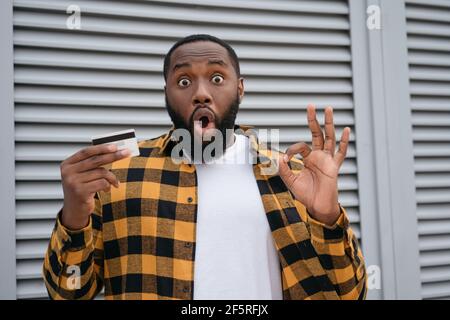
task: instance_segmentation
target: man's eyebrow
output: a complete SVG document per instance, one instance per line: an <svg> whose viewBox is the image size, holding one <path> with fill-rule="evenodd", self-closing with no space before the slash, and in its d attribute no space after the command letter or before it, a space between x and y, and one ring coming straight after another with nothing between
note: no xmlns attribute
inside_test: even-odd
<svg viewBox="0 0 450 320"><path fill-rule="evenodd" d="M227 66L227 64L224 60L220 59L209 59L208 61L208 65L214 64L218 64L222 66Z"/></svg>
<svg viewBox="0 0 450 320"><path fill-rule="evenodd" d="M185 63L181 63L175 64L174 68L173 66L173 71L174 71L183 67L191 67L191 64L187 62L183 62Z"/></svg>

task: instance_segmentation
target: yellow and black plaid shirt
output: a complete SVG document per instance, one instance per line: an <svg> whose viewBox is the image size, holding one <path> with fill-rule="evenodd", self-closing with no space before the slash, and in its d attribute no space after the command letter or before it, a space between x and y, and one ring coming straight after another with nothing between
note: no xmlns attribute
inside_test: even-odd
<svg viewBox="0 0 450 320"><path fill-rule="evenodd" d="M171 138L172 128L168 133L157 138L139 142L140 156L116 161L108 166L121 182L120 187L96 194L95 201L96 205L88 226L79 231L70 231L60 223L59 214L50 241L43 267L43 275L50 299L92 299L105 287L105 299L193 299L196 238L197 196L197 183L195 165L186 163L175 164L170 157L174 143ZM364 299L367 291L366 286L367 277L363 257L356 238L350 227L345 209L341 208L341 215L334 226L329 227L311 218L303 205L295 199L277 174L266 175L262 169L269 166L278 153L262 147L253 133L249 135L256 161L253 165L255 177L279 258L284 299ZM302 170L302 161L293 158L289 165L293 171ZM79 271L79 285L74 288L74 270L74 265ZM253 132L252 127L235 126L246 132Z"/></svg>

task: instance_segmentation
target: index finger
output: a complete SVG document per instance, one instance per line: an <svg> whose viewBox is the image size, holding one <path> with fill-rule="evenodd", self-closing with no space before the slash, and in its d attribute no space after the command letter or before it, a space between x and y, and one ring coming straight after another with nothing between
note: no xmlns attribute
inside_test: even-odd
<svg viewBox="0 0 450 320"><path fill-rule="evenodd" d="M105 145L100 145L90 146L83 149L77 152L68 158L66 159L66 163L70 164L74 164L79 162L96 155L111 153L117 151L117 146L113 144L103 144Z"/></svg>

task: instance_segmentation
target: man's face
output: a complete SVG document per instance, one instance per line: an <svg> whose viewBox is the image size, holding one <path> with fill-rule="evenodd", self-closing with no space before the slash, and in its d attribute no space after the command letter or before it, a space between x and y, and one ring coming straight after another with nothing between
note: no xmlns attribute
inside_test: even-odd
<svg viewBox="0 0 450 320"><path fill-rule="evenodd" d="M243 84L243 79L238 77L228 53L226 49L214 42L198 41L181 45L172 54L167 76L165 91L167 108L175 128L183 128L189 130L192 136L203 137L213 129L220 130L224 135L226 129L233 129L236 115L240 101L244 93Z"/></svg>

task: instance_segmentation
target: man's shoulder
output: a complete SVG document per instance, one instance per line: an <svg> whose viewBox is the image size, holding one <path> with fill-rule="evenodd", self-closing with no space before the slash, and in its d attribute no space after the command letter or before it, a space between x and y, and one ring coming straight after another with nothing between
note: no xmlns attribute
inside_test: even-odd
<svg viewBox="0 0 450 320"><path fill-rule="evenodd" d="M138 141L139 150L140 149L159 149L161 148L167 134L162 134L162 135L152 138L142 140Z"/></svg>

